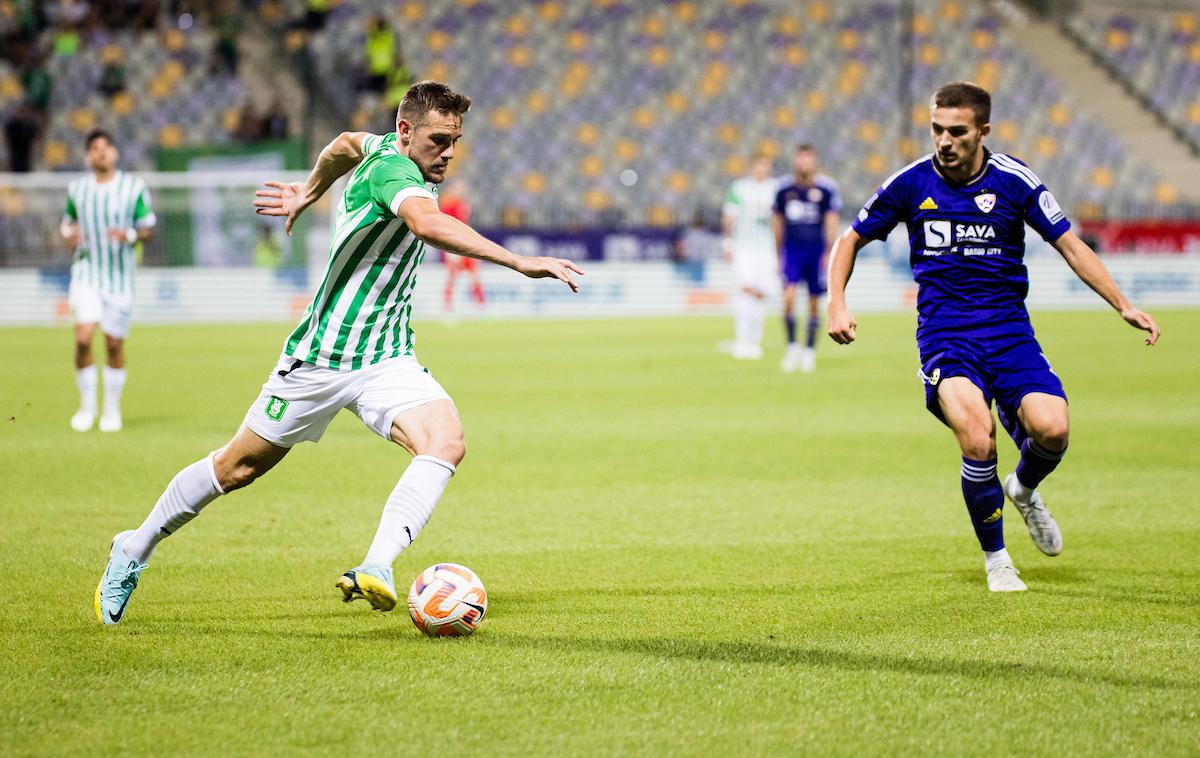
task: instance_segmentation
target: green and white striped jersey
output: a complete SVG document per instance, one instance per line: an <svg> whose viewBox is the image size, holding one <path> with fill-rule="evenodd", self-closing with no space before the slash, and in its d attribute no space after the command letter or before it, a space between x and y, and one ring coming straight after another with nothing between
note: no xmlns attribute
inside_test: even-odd
<svg viewBox="0 0 1200 758"><path fill-rule="evenodd" d="M775 247L772 225L773 208L777 191L780 185L778 180L769 178L759 182L750 177L743 177L733 181L728 189L723 207L723 213L733 218L732 241L735 252L757 253L761 252L774 253Z"/></svg>
<svg viewBox="0 0 1200 758"><path fill-rule="evenodd" d="M65 219L78 224L83 238L81 245L76 249L71 271L73 280L85 282L106 293L129 297L133 294L135 255L133 243L109 239L109 229L127 230L131 228L143 229L154 226L156 221L146 184L142 179L117 170L109 181L100 184L92 174L69 182Z"/></svg>
<svg viewBox="0 0 1200 758"><path fill-rule="evenodd" d="M283 352L299 360L336 370L354 370L394 357L412 353L411 300L418 268L427 248L396 215L402 202L412 196L437 199L436 187L426 182L417 165L398 151L395 132L384 136L370 135L363 143L364 158L352 173L337 208L331 251L323 279L299 326L289 335Z"/></svg>

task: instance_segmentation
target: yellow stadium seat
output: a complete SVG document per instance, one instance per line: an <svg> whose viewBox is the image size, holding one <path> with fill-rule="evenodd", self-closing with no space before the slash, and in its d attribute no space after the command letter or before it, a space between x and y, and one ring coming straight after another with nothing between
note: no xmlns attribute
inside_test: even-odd
<svg viewBox="0 0 1200 758"><path fill-rule="evenodd" d="M423 16L423 5L419 2L411 1L403 4L401 11L401 16L406 23L415 23L420 21Z"/></svg>
<svg viewBox="0 0 1200 758"><path fill-rule="evenodd" d="M1035 144L1035 148L1040 156L1049 158L1057 155L1059 148L1057 140L1053 137L1048 135L1044 135L1037 138Z"/></svg>
<svg viewBox="0 0 1200 758"><path fill-rule="evenodd" d="M1200 101L1198 101L1193 103L1189 106L1187 111L1189 120L1193 123L1200 124Z"/></svg>
<svg viewBox="0 0 1200 758"><path fill-rule="evenodd" d="M906 161L911 161L924 152L922 148L922 143L910 136L905 136L899 140L899 148L902 159Z"/></svg>
<svg viewBox="0 0 1200 758"><path fill-rule="evenodd" d="M183 64L179 61L174 59L170 59L164 63L157 76L167 80L172 86L177 83L183 78L185 71Z"/></svg>
<svg viewBox="0 0 1200 758"><path fill-rule="evenodd" d="M0 76L0 99L7 100L12 100L17 99L23 96L24 90L18 78L10 74Z"/></svg>
<svg viewBox="0 0 1200 758"><path fill-rule="evenodd" d="M640 150L638 143L632 140L626 139L619 139L614 148L614 153L619 160L626 161L630 161L634 160L639 156Z"/></svg>
<svg viewBox="0 0 1200 758"><path fill-rule="evenodd" d="M956 22L962 18L962 7L956 2L948 1L942 3L939 13L939 19L943 21Z"/></svg>
<svg viewBox="0 0 1200 758"><path fill-rule="evenodd" d="M599 188L593 188L588 190L585 194L584 200L587 207L595 211L603 210L608 207L610 200L608 193Z"/></svg>
<svg viewBox="0 0 1200 758"><path fill-rule="evenodd" d="M579 125L576 130L576 139L581 143L588 146L595 145L599 138L600 132L594 123L586 122Z"/></svg>
<svg viewBox="0 0 1200 758"><path fill-rule="evenodd" d="M660 204L654 204L650 206L648 213L648 220L651 226L658 227L671 227L676 225L675 213L671 207Z"/></svg>
<svg viewBox="0 0 1200 758"><path fill-rule="evenodd" d="M787 105L781 105L776 108L773 113L773 121L776 126L783 128L789 128L794 126L796 122L796 117L794 112Z"/></svg>
<svg viewBox="0 0 1200 758"><path fill-rule="evenodd" d="M1200 29L1200 17L1191 13L1180 13L1175 19L1175 29L1179 32L1186 35L1195 35Z"/></svg>
<svg viewBox="0 0 1200 758"><path fill-rule="evenodd" d="M649 106L643 106L636 109L633 114L632 121L638 127L644 129L649 129L656 125L657 121L657 115L655 109Z"/></svg>
<svg viewBox="0 0 1200 758"><path fill-rule="evenodd" d="M670 53L669 49L663 46L655 46L650 49L647 55L647 60L652 66L661 67L668 65L670 62Z"/></svg>
<svg viewBox="0 0 1200 758"><path fill-rule="evenodd" d="M717 126L716 133L717 138L722 142L726 144L732 144L736 142L739 136L740 130L735 124L728 122L723 122Z"/></svg>
<svg viewBox="0 0 1200 758"><path fill-rule="evenodd" d="M857 32L851 29L844 29L838 33L837 38L838 48L844 52L852 52L857 50L860 45L860 38Z"/></svg>
<svg viewBox="0 0 1200 758"><path fill-rule="evenodd" d="M286 49L290 52L295 53L304 48L308 40L308 35L303 29L293 29L286 34L284 40Z"/></svg>
<svg viewBox="0 0 1200 758"><path fill-rule="evenodd" d="M522 187L525 192L532 194L540 194L545 190L547 182L545 176L539 172L532 171L525 174L522 178Z"/></svg>
<svg viewBox="0 0 1200 758"><path fill-rule="evenodd" d="M21 193L9 188L2 188L0 191L0 213L9 216L20 216L25 212L23 196Z"/></svg>
<svg viewBox="0 0 1200 758"><path fill-rule="evenodd" d="M708 52L718 52L725 46L725 36L717 30L707 30L703 35L702 39L703 45Z"/></svg>
<svg viewBox="0 0 1200 758"><path fill-rule="evenodd" d="M168 80L159 76L151 82L149 89L151 96L156 99L161 100L169 96L172 90L172 83Z"/></svg>
<svg viewBox="0 0 1200 758"><path fill-rule="evenodd" d="M1177 202L1179 198L1178 188L1170 182L1163 181L1156 185L1154 191L1154 197L1159 203L1169 204Z"/></svg>
<svg viewBox="0 0 1200 758"><path fill-rule="evenodd" d="M1094 186L1103 189L1109 189L1113 187L1115 183L1115 177L1113 172L1110 168L1103 166L1099 166L1092 170L1091 181Z"/></svg>
<svg viewBox="0 0 1200 758"><path fill-rule="evenodd" d="M987 30L977 29L971 34L971 43L974 49L981 51L989 50L994 46L995 40L993 34Z"/></svg>
<svg viewBox="0 0 1200 758"><path fill-rule="evenodd" d="M918 52L918 59L921 64L928 66L935 66L939 64L941 58L940 49L936 46L931 44L927 44L921 46Z"/></svg>
<svg viewBox="0 0 1200 758"><path fill-rule="evenodd" d="M931 20L927 16L918 14L913 17L912 27L914 35L920 37L927 37L931 35L933 31L933 26Z"/></svg>
<svg viewBox="0 0 1200 758"><path fill-rule="evenodd" d="M740 176L746 172L747 163L745 158L739 154L731 154L725 158L722 164L723 169L728 176Z"/></svg>
<svg viewBox="0 0 1200 758"><path fill-rule="evenodd" d="M672 91L665 97L665 103L669 110L677 114L686 111L689 106L689 100L681 91Z"/></svg>
<svg viewBox="0 0 1200 758"><path fill-rule="evenodd" d="M681 171L673 171L668 175L666 183L668 189L672 192L679 194L687 193L691 187L691 177L687 174Z"/></svg>
<svg viewBox="0 0 1200 758"><path fill-rule="evenodd" d="M663 17L656 15L647 15L642 22L642 32L648 36L657 38L663 36L666 30L666 23Z"/></svg>
<svg viewBox="0 0 1200 758"><path fill-rule="evenodd" d="M502 210L501 214L502 224L507 227L514 228L523 226L525 222L525 215L523 210L514 206L505 206Z"/></svg>
<svg viewBox="0 0 1200 758"><path fill-rule="evenodd" d="M1065 126L1071 122L1071 110L1065 105L1060 103L1051 107L1048 114L1050 122L1056 126Z"/></svg>
<svg viewBox="0 0 1200 758"><path fill-rule="evenodd" d="M135 102L130 92L126 91L122 91L115 94L111 99L110 104L113 111L117 116L124 117L128 116L134 111Z"/></svg>
<svg viewBox="0 0 1200 758"><path fill-rule="evenodd" d="M590 155L581 160L580 169L582 174L590 178L594 178L599 176L603 173L606 163L600 156L594 155Z"/></svg>
<svg viewBox="0 0 1200 758"><path fill-rule="evenodd" d="M74 130L80 133L86 132L95 127L96 123L96 114L90 108L84 107L72 109L69 115L69 123Z"/></svg>
<svg viewBox="0 0 1200 758"><path fill-rule="evenodd" d="M568 51L577 53L582 52L588 48L589 37L584 31L574 30L566 35L565 45Z"/></svg>
<svg viewBox="0 0 1200 758"><path fill-rule="evenodd" d="M424 75L430 79L441 81L449 81L452 77L451 70L448 64L441 60L433 60L425 69Z"/></svg>
<svg viewBox="0 0 1200 758"><path fill-rule="evenodd" d="M177 148L183 144L183 130L177 125L173 124L169 124L161 128L159 135L159 144L164 148Z"/></svg>
<svg viewBox="0 0 1200 758"><path fill-rule="evenodd" d="M43 162L47 168L53 169L60 167L66 163L69 157L69 148L63 141L53 140L47 140L43 149Z"/></svg>
<svg viewBox="0 0 1200 758"><path fill-rule="evenodd" d="M511 128L514 122L514 116L511 109L502 106L491 109L490 123L493 128L501 131L505 131Z"/></svg>
<svg viewBox="0 0 1200 758"><path fill-rule="evenodd" d="M807 5L809 20L822 24L828 22L832 14L829 4L824 2L814 2Z"/></svg>
<svg viewBox="0 0 1200 758"><path fill-rule="evenodd" d="M515 15L508 18L505 24L505 29L507 34L514 37L523 38L528 32L528 19L522 15Z"/></svg>
<svg viewBox="0 0 1200 758"><path fill-rule="evenodd" d="M789 65L794 66L801 66L805 64L808 56L805 48L795 45L791 45L784 49L783 56L784 61Z"/></svg>
<svg viewBox="0 0 1200 758"><path fill-rule="evenodd" d="M432 52L442 52L449 47L451 40L450 36L445 32L434 29L426 37L426 48Z"/></svg>
<svg viewBox="0 0 1200 758"><path fill-rule="evenodd" d="M817 113L823 112L827 107L827 99L824 93L818 90L808 92L805 98L805 105L808 110Z"/></svg>
<svg viewBox="0 0 1200 758"><path fill-rule="evenodd" d="M775 25L775 31L780 34L790 37L798 36L802 30L802 25L798 18L788 15L784 15L777 18Z"/></svg>
<svg viewBox="0 0 1200 758"><path fill-rule="evenodd" d="M868 174L877 176L883 174L888 170L889 166L887 158L882 153L871 153L866 156L863 165Z"/></svg>
<svg viewBox="0 0 1200 758"><path fill-rule="evenodd" d="M186 46L186 38L181 30L174 28L169 28L163 33L162 40L163 47L168 51L174 53L184 50Z"/></svg>
<svg viewBox="0 0 1200 758"><path fill-rule="evenodd" d="M349 123L352 130L359 131L365 131L369 130L371 121L371 114L369 110L360 108L351 115ZM236 109L231 109L226 112L226 116L223 120L223 126L225 126L226 130L232 132L236 130L238 119L238 113ZM227 117L232 113L232 121Z"/></svg>
<svg viewBox="0 0 1200 758"><path fill-rule="evenodd" d="M514 66L520 68L528 67L532 60L532 55L528 47L522 46L516 46L509 51L509 62Z"/></svg>
<svg viewBox="0 0 1200 758"><path fill-rule="evenodd" d="M1010 144L1016 142L1019 136L1019 127L1015 122L1009 121L1000 121L994 125L995 136L999 139Z"/></svg>
<svg viewBox="0 0 1200 758"><path fill-rule="evenodd" d="M1124 50L1128 45L1129 39L1127 33L1120 29L1110 28L1105 35L1105 43L1109 49L1118 52Z"/></svg>
<svg viewBox="0 0 1200 758"><path fill-rule="evenodd" d="M756 148L756 153L773 158L777 157L781 151L780 145L776 140L765 137L758 141Z"/></svg>
<svg viewBox="0 0 1200 758"><path fill-rule="evenodd" d="M1200 43L1192 43L1188 49L1188 58L1191 63L1200 63Z"/></svg>
<svg viewBox="0 0 1200 758"><path fill-rule="evenodd" d="M687 0L683 2L677 3L674 8L674 12L678 20L685 23L691 23L695 21L698 15L698 10L696 4Z"/></svg>
<svg viewBox="0 0 1200 758"><path fill-rule="evenodd" d="M880 137L882 132L878 123L868 120L863 120L857 126L857 131L858 139L864 142L876 142Z"/></svg>
<svg viewBox="0 0 1200 758"><path fill-rule="evenodd" d="M562 17L562 6L556 2L543 2L538 5L538 15L546 22L552 24L557 22Z"/></svg>
<svg viewBox="0 0 1200 758"><path fill-rule="evenodd" d="M543 91L537 90L530 93L527 97L525 103L525 107L526 111L534 115L539 115L545 112L549 105L549 98Z"/></svg>

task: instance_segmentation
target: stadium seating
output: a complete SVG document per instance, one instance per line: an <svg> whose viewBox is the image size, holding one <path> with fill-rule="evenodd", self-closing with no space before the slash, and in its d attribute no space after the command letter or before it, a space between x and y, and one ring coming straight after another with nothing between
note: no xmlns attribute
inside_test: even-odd
<svg viewBox="0 0 1200 758"><path fill-rule="evenodd" d="M1068 27L1096 53L1118 72L1160 112L1195 141L1200 142L1200 11L1169 11L1145 9L1137 13L1101 8L1088 8L1068 19Z"/></svg>
<svg viewBox="0 0 1200 758"><path fill-rule="evenodd" d="M965 0L916 0L911 92L901 98L903 27L896 0L797 3L784 0L676 0L660 3L601 0L545 0L533 3L472 0L438 3L400 0L387 15L413 77L446 79L471 95L476 103L454 174L470 184L480 225L674 224L700 209L714 214L728 180L742 172L752 151L777 155L777 172L786 172L789 148L801 140L817 144L827 171L841 182L847 205L860 204L891 171L928 149L926 97L940 83L965 77L995 91L993 148L1024 157L1077 216L1118 216L1169 212L1174 190L1147 172L1083 102L1024 54L984 4ZM232 140L243 89L237 79L207 73L214 35L198 24L189 31L123 33L51 63L55 81L50 132L39 157L44 168L78 168L81 162L80 134L100 121L116 130L129 166L149 168L155 147ZM261 20L279 33L281 49L308 52L317 99L339 126L380 131L390 128L392 112L377 92L359 92L367 24L381 6L368 0L335 2L326 20L297 31L309 10L306 0L277 0L259 4ZM104 56L124 55L128 75L127 91L110 101L97 90ZM0 68L0 113L20 93L12 70Z"/></svg>

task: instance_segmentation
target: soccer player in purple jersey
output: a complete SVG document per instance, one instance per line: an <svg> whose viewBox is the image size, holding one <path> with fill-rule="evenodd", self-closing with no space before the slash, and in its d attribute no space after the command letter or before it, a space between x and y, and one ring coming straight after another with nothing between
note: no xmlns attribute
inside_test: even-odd
<svg viewBox="0 0 1200 758"><path fill-rule="evenodd" d="M819 314L820 300L827 290L824 261L827 241L837 236L841 203L838 185L831 178L818 174L819 161L815 148L809 144L800 144L793 155L794 179L780 188L775 198L773 228L783 282L784 317L787 345L781 368L784 372L804 371L809 373L815 369L815 340L820 321ZM808 315L805 344L803 348L797 342L795 313L797 289L801 281L806 285L808 293Z"/></svg>
<svg viewBox="0 0 1200 758"><path fill-rule="evenodd" d="M1093 250L1076 236L1051 193L1024 163L1007 155L989 152L982 143L989 133L991 98L987 91L971 83L957 82L941 86L931 98L931 130L934 152L906 166L887 179L833 245L829 270L828 332L837 343L848 344L856 338L856 324L844 297L857 252L871 239L884 239L900 221L908 226L911 265L918 288L918 343L927 409L953 431L962 451L961 483L966 506L984 554L989 590L998 592L1026 590L1004 546L1002 516L1005 496L1019 509L1039 550L1051 556L1061 553L1063 536L1036 489L1061 461L1068 445L1068 405L1063 387L1036 340L1024 302L1029 285L1024 256L1024 224L1028 224L1059 251L1076 275L1115 309L1131 325L1149 333L1145 344L1153 346L1161 334L1152 317L1130 304ZM1021 451L1019 463L1002 485L998 477L993 400L1000 420Z"/></svg>

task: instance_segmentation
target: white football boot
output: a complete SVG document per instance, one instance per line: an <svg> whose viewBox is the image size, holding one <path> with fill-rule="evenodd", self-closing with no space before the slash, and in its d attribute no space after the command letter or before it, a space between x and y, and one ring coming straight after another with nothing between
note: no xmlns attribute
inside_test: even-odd
<svg viewBox="0 0 1200 758"><path fill-rule="evenodd" d="M1003 487L1006 496L1017 508L1023 517L1035 545L1047 556L1056 556L1062 552L1063 542L1061 531L1039 494L1036 490L1029 492L1027 498L1020 495L1027 490L1017 480L1015 472L1006 477Z"/></svg>
<svg viewBox="0 0 1200 758"><path fill-rule="evenodd" d="M800 365L801 372L806 373L812 373L816 369L815 352L814 348L808 347L804 347L801 354Z"/></svg>
<svg viewBox="0 0 1200 758"><path fill-rule="evenodd" d="M988 587L991 592L1018 592L1027 590L1027 586L1019 577L1019 572L1010 559L987 570L987 577Z"/></svg>
<svg viewBox="0 0 1200 758"><path fill-rule="evenodd" d="M86 432L90 430L95 422L96 414L94 410L89 410L80 408L70 419L70 425L72 429L78 432Z"/></svg>
<svg viewBox="0 0 1200 758"><path fill-rule="evenodd" d="M100 417L98 429L102 432L116 432L122 430L122 417L119 410L106 410Z"/></svg>
<svg viewBox="0 0 1200 758"><path fill-rule="evenodd" d="M802 348L796 344L789 344L786 349L785 353L780 366L781 371L785 373L793 373L800 370L801 366L801 352Z"/></svg>

